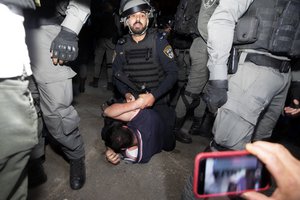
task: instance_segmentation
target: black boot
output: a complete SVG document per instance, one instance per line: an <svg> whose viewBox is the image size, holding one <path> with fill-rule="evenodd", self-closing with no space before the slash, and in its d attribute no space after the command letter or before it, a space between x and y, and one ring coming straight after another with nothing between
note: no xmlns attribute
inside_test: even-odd
<svg viewBox="0 0 300 200"><path fill-rule="evenodd" d="M189 134L194 135L199 135L200 127L201 129L202 118L197 117L193 117L193 122L189 131Z"/></svg>
<svg viewBox="0 0 300 200"><path fill-rule="evenodd" d="M82 188L83 184L84 185L86 177L85 164L85 158L83 157L79 159L70 160L70 186L73 190L77 190L81 188Z"/></svg>
<svg viewBox="0 0 300 200"><path fill-rule="evenodd" d="M191 143L192 141L192 140L191 136L187 133L183 132L181 129L185 121L185 118L176 118L175 127L174 126L174 131L176 138L179 142L186 143Z"/></svg>
<svg viewBox="0 0 300 200"><path fill-rule="evenodd" d="M28 187L31 188L35 187L44 183L47 181L47 176L45 172L44 173L44 168L42 164L43 160L40 158L36 159L33 159L29 161L28 166Z"/></svg>
<svg viewBox="0 0 300 200"><path fill-rule="evenodd" d="M80 78L79 87L79 91L80 93L84 93L85 91L85 84L86 78Z"/></svg>
<svg viewBox="0 0 300 200"><path fill-rule="evenodd" d="M89 82L89 86L91 86L95 88L99 88L98 87L99 78L96 78L94 77L92 82Z"/></svg>

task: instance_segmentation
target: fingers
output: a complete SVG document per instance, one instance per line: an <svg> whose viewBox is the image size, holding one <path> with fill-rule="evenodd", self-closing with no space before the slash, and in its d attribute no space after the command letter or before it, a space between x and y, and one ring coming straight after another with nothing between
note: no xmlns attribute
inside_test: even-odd
<svg viewBox="0 0 300 200"><path fill-rule="evenodd" d="M244 199L249 200L269 200L269 197L266 196L260 193L256 192L248 192L244 193L241 195Z"/></svg>
<svg viewBox="0 0 300 200"><path fill-rule="evenodd" d="M294 116L300 114L300 109L293 108L289 107L285 107L284 109L286 114Z"/></svg>
<svg viewBox="0 0 300 200"><path fill-rule="evenodd" d="M248 144L246 145L246 149L251 153L258 157L262 162L266 164L267 169L268 169L275 179L279 187L280 187L281 184L284 188L284 182L282 178L284 176L290 176L290 172L286 169L285 165L295 165L293 164L295 160L289 152L289 151L279 144L270 143L268 142L259 141L252 144Z"/></svg>
<svg viewBox="0 0 300 200"><path fill-rule="evenodd" d="M139 97L144 99L144 107L150 107L154 104L155 100L154 96L150 93L145 93L147 94L140 94Z"/></svg>
<svg viewBox="0 0 300 200"><path fill-rule="evenodd" d="M58 65L62 65L66 63L67 62L63 60L59 60L58 57L58 52L53 53L53 51L50 52L51 54L52 63L55 65L60 64Z"/></svg>
<svg viewBox="0 0 300 200"><path fill-rule="evenodd" d="M140 97L136 100L138 108L140 109L144 109L146 107L144 98L140 96L138 96Z"/></svg>
<svg viewBox="0 0 300 200"><path fill-rule="evenodd" d="M108 151L107 150L106 155L107 160L113 164L117 164L120 162L120 158L119 155L114 152L110 151Z"/></svg>

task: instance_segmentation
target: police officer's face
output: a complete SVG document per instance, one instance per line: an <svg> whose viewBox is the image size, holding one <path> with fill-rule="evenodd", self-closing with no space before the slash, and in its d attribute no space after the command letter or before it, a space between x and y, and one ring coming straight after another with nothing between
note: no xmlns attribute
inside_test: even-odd
<svg viewBox="0 0 300 200"><path fill-rule="evenodd" d="M143 33L143 31L147 28L148 22L148 14L145 12L138 12L129 16L127 20L128 20L128 25L134 34L139 34Z"/></svg>

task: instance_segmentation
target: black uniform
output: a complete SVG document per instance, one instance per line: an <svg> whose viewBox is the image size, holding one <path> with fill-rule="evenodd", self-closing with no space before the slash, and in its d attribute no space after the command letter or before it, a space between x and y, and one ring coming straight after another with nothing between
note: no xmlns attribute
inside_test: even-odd
<svg viewBox="0 0 300 200"><path fill-rule="evenodd" d="M124 72L131 82L139 87L145 86L147 91L151 93L154 96L156 101L153 108L158 111L166 122L172 127L175 119L175 112L168 105L168 94L177 80L177 75L178 71L172 48L164 37L154 29L149 29L146 34L145 38L141 41L136 43L129 34L125 36L117 43L115 51L116 55L112 65L114 74L119 71ZM135 91L126 84L114 77L115 84L118 90L123 96L127 93L135 94Z"/></svg>

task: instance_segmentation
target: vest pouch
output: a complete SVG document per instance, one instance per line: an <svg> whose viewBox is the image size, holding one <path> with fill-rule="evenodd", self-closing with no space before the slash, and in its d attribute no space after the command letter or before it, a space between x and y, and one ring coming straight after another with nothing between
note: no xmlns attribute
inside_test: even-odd
<svg viewBox="0 0 300 200"><path fill-rule="evenodd" d="M234 44L246 44L253 43L257 40L257 36L259 23L259 19L256 17L245 16L245 17L240 18L235 28L234 39L234 41L233 39Z"/></svg>
<svg viewBox="0 0 300 200"><path fill-rule="evenodd" d="M148 48L141 48L139 49L133 49L126 51L125 50L125 55L126 61L128 65L141 64L153 63L152 49Z"/></svg>
<svg viewBox="0 0 300 200"><path fill-rule="evenodd" d="M228 69L228 74L235 74L238 68L239 57L239 53L237 48L233 47L230 52L230 56L229 56L227 65Z"/></svg>
<svg viewBox="0 0 300 200"><path fill-rule="evenodd" d="M299 17L300 3L295 1L289 1L284 8L282 13L279 18L272 34L272 36L269 45L269 50L273 53L279 55L300 55L300 51L299 48L300 42L296 40L296 35L300 36L299 35Z"/></svg>
<svg viewBox="0 0 300 200"><path fill-rule="evenodd" d="M289 55L294 58L300 58L300 22L298 25L297 31L295 35L295 38L292 44L291 48L290 53Z"/></svg>

